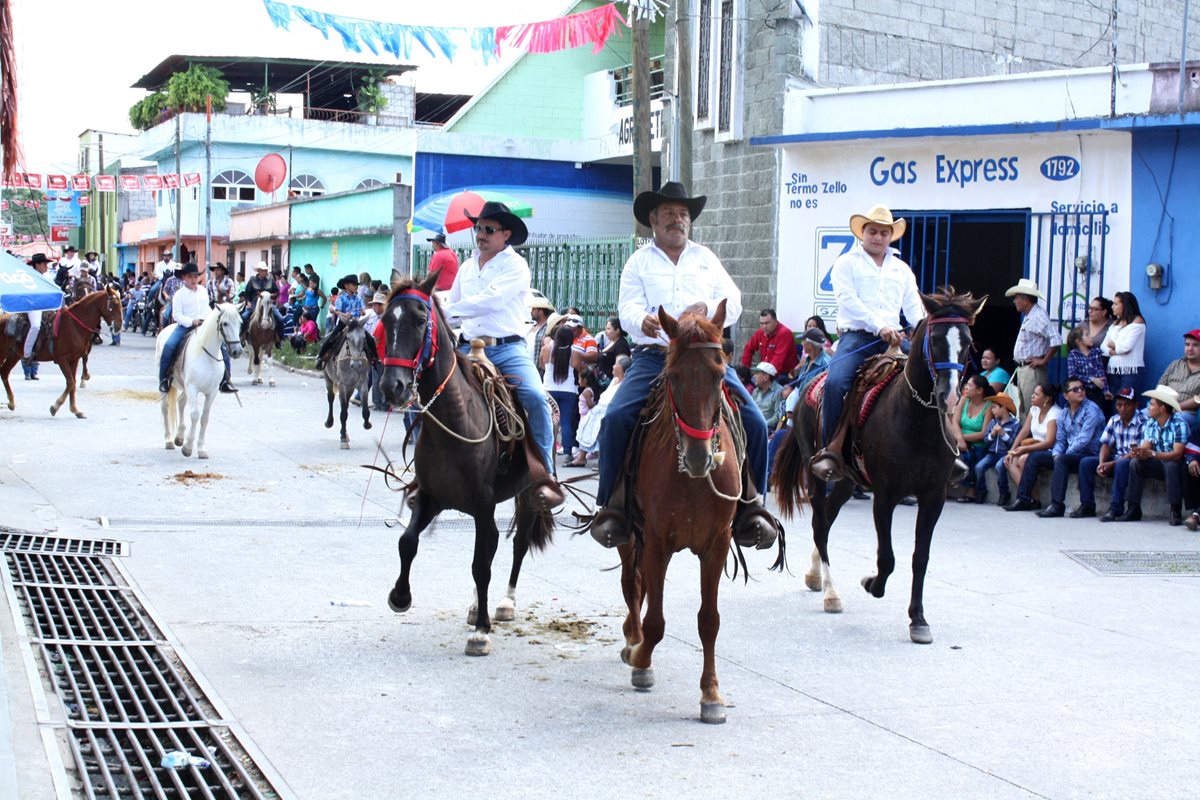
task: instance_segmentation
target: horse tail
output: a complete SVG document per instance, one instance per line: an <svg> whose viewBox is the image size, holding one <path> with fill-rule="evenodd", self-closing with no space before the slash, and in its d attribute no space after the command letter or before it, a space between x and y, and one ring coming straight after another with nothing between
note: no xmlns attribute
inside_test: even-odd
<svg viewBox="0 0 1200 800"><path fill-rule="evenodd" d="M528 542L531 549L542 552L552 542L555 524L553 515L540 513L534 505L530 492L522 492L515 497L515 513L512 531L523 529L527 531Z"/></svg>
<svg viewBox="0 0 1200 800"><path fill-rule="evenodd" d="M786 436L777 450L771 472L771 480L774 484L774 493L782 515L790 520L797 512L800 506L809 502L805 486L804 472L807 468L806 460L793 432Z"/></svg>

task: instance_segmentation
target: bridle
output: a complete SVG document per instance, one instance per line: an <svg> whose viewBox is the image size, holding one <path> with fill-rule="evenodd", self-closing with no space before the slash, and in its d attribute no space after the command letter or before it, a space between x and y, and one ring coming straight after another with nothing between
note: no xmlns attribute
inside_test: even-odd
<svg viewBox="0 0 1200 800"><path fill-rule="evenodd" d="M451 369L445 378L437 388L427 403L421 403L419 396L419 381L424 369L433 366L439 350L438 339L438 314L432 295L415 288L408 288L397 293L393 299L412 299L422 304L427 309L427 320L420 348L412 358L400 358L387 356L383 340L378 342L380 351L381 362L384 367L401 367L411 369L413 373L413 393L402 409L414 408L424 414L441 395L448 384L457 367L457 358L452 359ZM385 327L381 325L377 330L381 330Z"/></svg>
<svg viewBox="0 0 1200 800"><path fill-rule="evenodd" d="M927 399L920 395L910 381L907 374L907 370L904 370L904 377L913 398L925 408L937 409L936 386L937 371L948 369L957 370L961 377L965 372L966 364L961 362L947 361L935 361L932 353L931 342L931 332L932 326L940 324L970 324L971 320L965 317L959 316L932 317L926 321L926 327L923 339L922 352L933 386Z"/></svg>
<svg viewBox="0 0 1200 800"><path fill-rule="evenodd" d="M715 448L719 449L719 429L721 413L720 406L716 411L711 427L707 429L696 428L687 423L682 417L674 400L671 382L666 380L666 391L669 407L671 411L676 429L680 453L682 458L683 436L702 441L706 441L716 438ZM712 349L721 350L723 344L716 342L693 342L686 345L686 349ZM728 391L722 381L722 388L726 395L726 400Z"/></svg>
<svg viewBox="0 0 1200 800"><path fill-rule="evenodd" d="M219 335L226 348L230 349L236 344L240 343L240 335L233 338L226 337L224 332L225 312L218 305L217 310L217 326ZM214 356L206 347L202 347L203 352L211 358L218 361L223 360L219 353ZM232 312L234 318L240 322L240 317L237 316L236 312Z"/></svg>

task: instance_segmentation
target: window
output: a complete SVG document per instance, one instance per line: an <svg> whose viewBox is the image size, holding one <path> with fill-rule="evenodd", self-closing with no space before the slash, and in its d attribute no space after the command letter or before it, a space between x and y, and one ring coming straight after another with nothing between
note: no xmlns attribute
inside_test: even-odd
<svg viewBox="0 0 1200 800"><path fill-rule="evenodd" d="M302 174L294 177L289 183L289 191L293 196L300 197L315 197L323 195L326 191L324 184L315 176L308 174Z"/></svg>
<svg viewBox="0 0 1200 800"><path fill-rule="evenodd" d="M371 189L380 187L384 185L382 181L374 178L366 178L359 182L355 188L357 190Z"/></svg>
<svg viewBox="0 0 1200 800"><path fill-rule="evenodd" d="M718 141L741 139L742 109L742 57L740 17L743 13L744 0L694 0L696 16L696 74L694 84L696 88L695 105L696 128L713 129Z"/></svg>
<svg viewBox="0 0 1200 800"><path fill-rule="evenodd" d="M256 200L256 190L252 178L246 173L240 170L227 170L214 177L211 185L212 199L216 201L241 202L247 201L252 202Z"/></svg>

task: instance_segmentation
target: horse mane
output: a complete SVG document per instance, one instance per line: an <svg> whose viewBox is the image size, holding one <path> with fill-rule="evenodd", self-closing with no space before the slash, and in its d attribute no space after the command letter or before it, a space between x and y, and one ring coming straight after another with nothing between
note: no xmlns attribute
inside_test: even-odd
<svg viewBox="0 0 1200 800"><path fill-rule="evenodd" d="M950 285L945 285L934 292L924 297L934 306L929 316L936 318L954 315L958 315L967 318L969 324L973 322L977 306L979 302L970 292L959 293Z"/></svg>

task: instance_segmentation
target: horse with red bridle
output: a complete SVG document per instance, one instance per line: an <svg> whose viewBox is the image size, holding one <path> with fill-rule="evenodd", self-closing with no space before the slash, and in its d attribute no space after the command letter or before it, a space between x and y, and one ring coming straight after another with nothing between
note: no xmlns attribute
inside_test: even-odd
<svg viewBox="0 0 1200 800"><path fill-rule="evenodd" d="M618 548L622 562L622 589L629 610L623 627L626 643L620 657L632 668L631 681L635 688L648 689L654 684L651 655L664 635L663 599L666 570L673 554L688 548L701 560L701 602L697 624L703 648L703 665L701 677L701 720L712 724L726 721L715 666L715 644L720 624L717 602L719 582L731 550L732 524L742 486L743 433L723 381L726 372L721 333L726 309L723 300L710 322L704 312L685 311L678 321L660 307L657 316L671 340L659 385L648 401L649 421L644 423L641 448L632 447L637 462L634 498L633 537ZM783 534L779 535L776 568L783 567L785 547ZM745 568L740 552L735 550L734 558Z"/></svg>
<svg viewBox="0 0 1200 800"><path fill-rule="evenodd" d="M71 412L80 419L86 416L76 405L76 374L81 360L90 349L93 336L99 332L101 319L115 332L119 332L123 316L119 294L111 288L89 293L79 301L51 312L45 312L39 336L32 357L40 362L54 361L63 373L66 385L64 391L50 407L50 413L54 416L68 398ZM9 379L10 370L21 360L23 342L8 337L0 327L0 371L10 410L15 410L15 402Z"/></svg>

